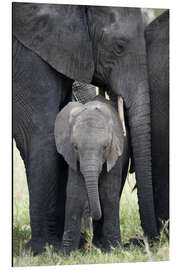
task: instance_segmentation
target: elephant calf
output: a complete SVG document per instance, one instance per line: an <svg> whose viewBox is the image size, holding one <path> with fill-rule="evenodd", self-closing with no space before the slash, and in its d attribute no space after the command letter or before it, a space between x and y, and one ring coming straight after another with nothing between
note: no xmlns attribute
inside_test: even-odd
<svg viewBox="0 0 180 270"><path fill-rule="evenodd" d="M117 113L110 102L101 97L97 97L93 101L83 104L76 102L70 102L57 116L55 124L55 138L57 150L64 158L69 165L69 173L67 187L65 226L62 244L62 252L67 255L72 251L78 248L80 236L81 220L86 200L88 200L91 215L95 225L94 230L95 235L99 235L99 240L104 250L121 247L120 225L119 216L119 202L122 189L127 171L128 159L128 151L126 142L127 138L123 134L123 129ZM122 168L125 169L123 173Z"/></svg>

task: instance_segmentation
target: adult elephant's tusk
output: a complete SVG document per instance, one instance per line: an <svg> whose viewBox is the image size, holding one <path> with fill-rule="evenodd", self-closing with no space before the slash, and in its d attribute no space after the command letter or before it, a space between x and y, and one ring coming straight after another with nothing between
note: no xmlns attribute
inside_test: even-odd
<svg viewBox="0 0 180 270"><path fill-rule="evenodd" d="M124 113L123 100L121 96L118 96L118 111L121 123L122 123L123 131L124 136L126 136L126 130L124 117Z"/></svg>

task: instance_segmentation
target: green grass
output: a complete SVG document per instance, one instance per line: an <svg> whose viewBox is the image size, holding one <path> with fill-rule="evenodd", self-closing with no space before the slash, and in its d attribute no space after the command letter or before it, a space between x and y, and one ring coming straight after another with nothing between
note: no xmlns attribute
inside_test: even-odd
<svg viewBox="0 0 180 270"><path fill-rule="evenodd" d="M166 9L154 9L154 12L156 17L161 15L162 13L166 11Z"/></svg>
<svg viewBox="0 0 180 270"><path fill-rule="evenodd" d="M29 200L26 180L23 162L20 158L19 153L14 146L14 168L13 173L14 177L13 207L13 266L34 266L57 265L95 264L112 263L134 262L157 261L165 261L169 260L169 243L164 232L160 235L160 241L156 242L150 249L151 255L148 255L144 247L135 246L131 245L131 246L122 250L114 250L110 253L107 254L96 248L89 241L85 249L80 251L79 250L72 253L69 257L65 258L58 254L53 254L51 248L47 246L46 248L46 252L39 256L33 257L31 253L24 248L26 243L30 238L31 233L29 223ZM138 237L142 238L142 233L139 216L136 191L131 192L135 182L134 176L128 176L121 200L120 220L121 226L121 233L123 244L126 244L130 238Z"/></svg>

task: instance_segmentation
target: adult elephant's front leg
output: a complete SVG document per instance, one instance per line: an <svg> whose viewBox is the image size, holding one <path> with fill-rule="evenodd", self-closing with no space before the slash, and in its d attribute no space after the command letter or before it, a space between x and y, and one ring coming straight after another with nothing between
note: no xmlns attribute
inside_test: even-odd
<svg viewBox="0 0 180 270"><path fill-rule="evenodd" d="M29 157L27 169L27 175L30 199L30 213L31 235L31 240L26 247L31 247L34 253L40 253L46 243L52 244L56 251L60 246L60 241L59 236L62 236L64 225L64 216L65 200L66 172L67 166L64 162L58 155L54 146L54 139L53 134L44 134L32 135L29 153ZM60 234L58 236L58 229ZM57 183L59 179L60 183ZM57 214L59 210L60 214ZM62 175L60 172L61 169Z"/></svg>
<svg viewBox="0 0 180 270"><path fill-rule="evenodd" d="M18 118L17 122L20 127L16 129L15 136L16 142L25 163L28 186L29 192L30 214L31 235L31 239L26 247L31 249L35 255L42 252L46 243L47 242L55 247L55 249L59 249L60 243L60 238L62 237L64 226L65 196L65 192L67 177L67 165L61 156L56 151L53 132L49 133L43 127L42 131L37 127L33 127L32 131L26 129L22 122ZM48 120L45 127L49 130L48 125ZM22 112L21 116L23 116L23 110L19 110ZM27 136L27 130L29 133Z"/></svg>
<svg viewBox="0 0 180 270"><path fill-rule="evenodd" d="M54 139L53 128L49 124L55 120L55 112L54 115L54 119L49 119L39 112L37 117L42 119L41 121L46 122L46 128L36 124L33 118L35 115L31 115L28 106L26 106L26 111L19 101L14 101L14 134L17 146L25 163L29 193L30 213L31 239L26 248L31 248L34 254L37 254L42 252L47 241L48 242L58 248L59 244L59 240L58 238L62 236L64 227L65 192L67 176L67 165L63 159L56 151ZM29 119L30 125L27 123L26 114L30 114Z"/></svg>
<svg viewBox="0 0 180 270"><path fill-rule="evenodd" d="M42 252L46 243L52 244L57 249L59 249L60 238L62 237L64 226L65 212L65 193L67 177L67 165L61 156L57 153L54 140L53 127L49 126L52 120L52 124L55 118L55 113L54 115L54 119L49 120L39 113L38 118L41 117L42 121L46 122L46 128L37 126L33 123L33 129L30 131L24 123L24 113L23 108L20 108L21 117L15 120L18 124L15 130L15 136L16 142L25 163L29 193L30 213L31 239L26 248L31 248L35 255ZM19 106L15 103L16 109ZM31 115L31 123L33 117Z"/></svg>
<svg viewBox="0 0 180 270"><path fill-rule="evenodd" d="M46 242L52 244L58 249L60 240L58 239L62 237L64 226L65 196L65 192L67 177L67 165L56 151L54 136L54 124L56 116L60 108L66 104L68 97L71 93L72 81L59 74L32 51L23 46L18 40L13 39L13 131L17 146L25 163L29 191L30 211L31 235L31 239L27 246L31 248L34 254L42 252Z"/></svg>

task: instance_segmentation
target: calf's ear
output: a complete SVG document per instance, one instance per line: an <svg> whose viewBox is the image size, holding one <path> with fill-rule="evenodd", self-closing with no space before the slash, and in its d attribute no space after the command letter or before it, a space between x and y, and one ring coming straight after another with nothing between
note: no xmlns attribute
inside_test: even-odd
<svg viewBox="0 0 180 270"><path fill-rule="evenodd" d="M122 155L123 151L124 143L124 137L122 124L119 119L118 114L117 114L114 112L112 112L112 120L110 124L111 126L112 134L112 138L111 143L110 150L109 154L107 158L107 170L108 172L114 167L116 163L118 158Z"/></svg>
<svg viewBox="0 0 180 270"><path fill-rule="evenodd" d="M61 110L58 114L55 121L55 126L54 130L55 140L57 150L64 158L68 164L73 170L77 171L77 155L72 144L71 139L71 129L73 125L72 117L74 121L76 115L76 113L81 111L82 109L83 111L83 105L77 102L71 102Z"/></svg>

